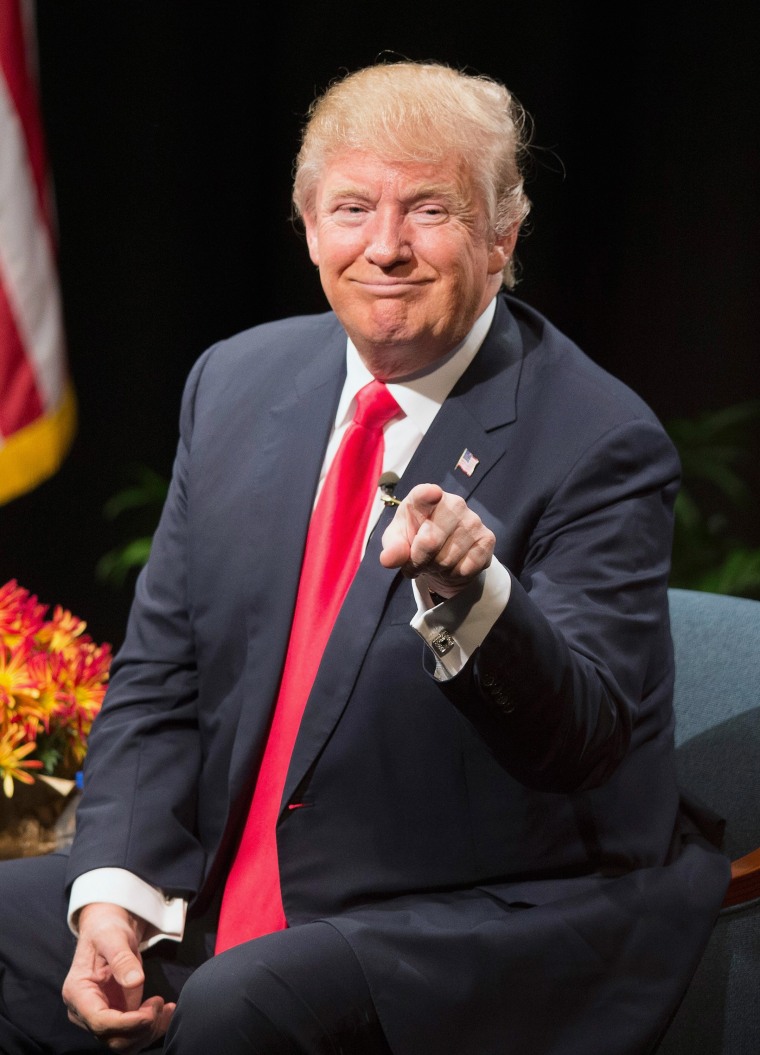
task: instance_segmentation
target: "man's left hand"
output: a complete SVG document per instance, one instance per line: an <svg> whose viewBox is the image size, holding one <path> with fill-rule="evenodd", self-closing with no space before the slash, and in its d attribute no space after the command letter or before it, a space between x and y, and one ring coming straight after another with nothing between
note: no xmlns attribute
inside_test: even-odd
<svg viewBox="0 0 760 1055"><path fill-rule="evenodd" d="M414 487L397 508L394 519L383 534L380 561L386 568L399 568L408 578L417 578L431 592L446 598L454 597L491 564L496 537L460 496L446 492L436 484L421 484Z"/></svg>

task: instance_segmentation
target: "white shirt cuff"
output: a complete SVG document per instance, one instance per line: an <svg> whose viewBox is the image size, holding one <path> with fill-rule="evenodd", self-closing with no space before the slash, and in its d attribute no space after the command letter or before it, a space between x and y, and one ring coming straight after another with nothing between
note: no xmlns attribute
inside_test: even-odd
<svg viewBox="0 0 760 1055"><path fill-rule="evenodd" d="M97 902L115 904L145 920L148 925L139 949L143 951L163 939L179 941L183 938L187 904L183 898L165 896L161 891L124 869L109 867L103 867L84 873L75 880L72 886L67 919L69 927L74 934L79 934L74 919L76 913L86 905Z"/></svg>
<svg viewBox="0 0 760 1055"><path fill-rule="evenodd" d="M435 655L436 661L435 678L442 681L449 680L458 674L481 644L508 603L511 591L511 577L506 568L494 557L491 564L476 580L454 597L435 605L426 588L411 580L418 609L410 624L422 638Z"/></svg>

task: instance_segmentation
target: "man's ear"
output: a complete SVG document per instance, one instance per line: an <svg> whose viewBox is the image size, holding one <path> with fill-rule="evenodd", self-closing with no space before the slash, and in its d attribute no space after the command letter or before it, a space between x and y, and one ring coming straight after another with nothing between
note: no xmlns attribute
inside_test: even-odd
<svg viewBox="0 0 760 1055"><path fill-rule="evenodd" d="M317 226L313 214L308 215L304 214L302 218L304 225L310 259L315 266L319 267L318 237Z"/></svg>
<svg viewBox="0 0 760 1055"><path fill-rule="evenodd" d="M495 239L489 255L489 274L497 274L503 271L513 254L519 233L519 224L513 224L504 235L498 236Z"/></svg>

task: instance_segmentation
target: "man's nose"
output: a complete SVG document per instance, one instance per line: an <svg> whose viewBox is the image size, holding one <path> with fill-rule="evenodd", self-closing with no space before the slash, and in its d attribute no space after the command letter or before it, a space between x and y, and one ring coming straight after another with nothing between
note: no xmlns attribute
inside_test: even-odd
<svg viewBox="0 0 760 1055"><path fill-rule="evenodd" d="M395 264L408 261L412 254L411 246L406 229L405 218L387 214L376 214L369 226L367 232L368 238L364 253L366 259L377 266L386 268Z"/></svg>

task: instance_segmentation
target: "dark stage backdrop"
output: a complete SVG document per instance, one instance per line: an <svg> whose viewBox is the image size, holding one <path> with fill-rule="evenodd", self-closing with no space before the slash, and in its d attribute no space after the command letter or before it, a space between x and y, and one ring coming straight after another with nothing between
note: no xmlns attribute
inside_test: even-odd
<svg viewBox="0 0 760 1055"><path fill-rule="evenodd" d="M182 383L194 359L212 342L259 321L326 307L303 242L288 220L291 166L303 114L312 98L338 71L371 62L380 54L437 59L504 79L535 118L535 166L528 189L535 207L519 251L524 274L517 292L570 334L593 358L636 388L665 421L759 396L757 361L760 314L760 94L756 3L625 5L557 2L449 4L386 0L377 4L291 0L280 4L143 0L39 0L37 11L43 110L58 205L61 283L71 365L80 405L80 426L73 450L54 479L0 509L0 583L13 576L47 603L61 603L88 621L93 637L120 644L133 583L118 591L95 580L95 561L121 538L121 527L104 519L103 506L139 463L168 474L173 456Z"/></svg>

